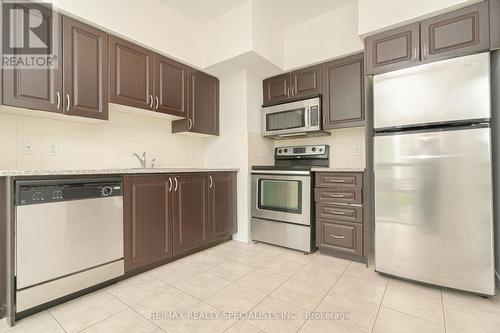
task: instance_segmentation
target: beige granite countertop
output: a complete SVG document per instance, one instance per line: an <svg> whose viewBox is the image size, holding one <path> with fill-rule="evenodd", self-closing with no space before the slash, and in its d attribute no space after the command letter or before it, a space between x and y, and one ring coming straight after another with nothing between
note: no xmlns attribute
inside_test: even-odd
<svg viewBox="0 0 500 333"><path fill-rule="evenodd" d="M327 167L313 167L311 170L311 171L316 172L364 172L365 170L365 168L345 168Z"/></svg>
<svg viewBox="0 0 500 333"><path fill-rule="evenodd" d="M0 170L0 177L23 176L50 176L73 175L91 175L114 174L143 174L166 173L182 173L205 172L236 172L240 170L236 168L118 168L116 169L83 169L61 170Z"/></svg>

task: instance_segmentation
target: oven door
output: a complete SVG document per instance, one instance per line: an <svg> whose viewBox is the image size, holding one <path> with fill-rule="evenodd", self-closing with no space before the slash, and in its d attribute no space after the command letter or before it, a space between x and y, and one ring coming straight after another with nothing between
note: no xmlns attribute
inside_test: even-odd
<svg viewBox="0 0 500 333"><path fill-rule="evenodd" d="M268 174L264 172L258 173L253 172L251 185L252 217L306 225L311 225L311 178L309 172L292 172L286 175L282 174Z"/></svg>

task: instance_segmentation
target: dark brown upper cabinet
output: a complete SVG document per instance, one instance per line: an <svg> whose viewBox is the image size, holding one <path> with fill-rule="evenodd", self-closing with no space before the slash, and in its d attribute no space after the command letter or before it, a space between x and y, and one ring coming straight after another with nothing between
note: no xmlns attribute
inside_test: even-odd
<svg viewBox="0 0 500 333"><path fill-rule="evenodd" d="M315 95L321 94L322 84L321 69L321 65L316 65L318 66L313 66L291 72L291 92L292 98L303 98Z"/></svg>
<svg viewBox="0 0 500 333"><path fill-rule="evenodd" d="M235 232L236 214L236 173L214 173L209 175L208 198L208 216L209 236L211 241L221 240L234 233Z"/></svg>
<svg viewBox="0 0 500 333"><path fill-rule="evenodd" d="M110 102L144 109L153 110L155 101L154 94L154 52L148 50L130 42L123 40L113 36L109 36L110 66Z"/></svg>
<svg viewBox="0 0 500 333"><path fill-rule="evenodd" d="M281 103L297 99L301 99L321 94L322 79L321 74L321 66L317 65L272 77L264 80L263 83L263 106L266 106Z"/></svg>
<svg viewBox="0 0 500 333"><path fill-rule="evenodd" d="M172 133L189 132L210 135L219 135L219 80L215 77L209 75L200 71L190 68L188 71L188 114L186 119L178 120L172 122Z"/></svg>
<svg viewBox="0 0 500 333"><path fill-rule="evenodd" d="M155 111L178 116L185 118L187 114L188 93L187 74L187 66L184 65L161 55L156 55L155 60Z"/></svg>
<svg viewBox="0 0 500 333"><path fill-rule="evenodd" d="M328 129L358 126L364 125L365 116L364 109L364 89L363 54L356 55L333 61L322 65L323 79L323 97L322 101L323 107L323 128Z"/></svg>
<svg viewBox="0 0 500 333"><path fill-rule="evenodd" d="M264 99L263 104L264 106L278 103L286 101L289 99L291 86L290 82L291 80L290 73L287 73L266 79L263 82L263 93Z"/></svg>
<svg viewBox="0 0 500 333"><path fill-rule="evenodd" d="M366 65L366 74L376 74L410 66L420 60L420 28L419 23L414 23L409 25L367 37L365 41Z"/></svg>
<svg viewBox="0 0 500 333"><path fill-rule="evenodd" d="M39 69L3 69L3 78L2 82L3 92L3 104L11 106L62 113L63 111L63 73L62 38L57 38L58 45L54 50L57 57L57 65L55 68ZM52 43L56 43L52 39L49 27L53 24L52 20L57 18L59 26L59 31L62 31L62 16L54 12L40 8L43 16L41 27L47 35L47 39Z"/></svg>
<svg viewBox="0 0 500 333"><path fill-rule="evenodd" d="M101 119L108 119L108 45L107 34L99 30L64 16L63 21L63 50L64 72L64 113L70 115L87 117Z"/></svg>
<svg viewBox="0 0 500 333"><path fill-rule="evenodd" d="M490 8L490 14L489 18L490 22L490 49L496 49L500 48L500 0L489 0Z"/></svg>
<svg viewBox="0 0 500 333"><path fill-rule="evenodd" d="M208 198L207 194L208 188L208 179L207 174L185 174L174 177L174 199L175 205L174 209L173 238L173 249L175 255L193 250L202 246L209 242L208 218Z"/></svg>
<svg viewBox="0 0 500 333"><path fill-rule="evenodd" d="M173 220L171 191L172 187L172 177L161 175L148 175L144 176L124 176L124 248L125 268L126 272L147 266L171 256L173 252L172 241L172 232Z"/></svg>
<svg viewBox="0 0 500 333"><path fill-rule="evenodd" d="M489 21L488 0L478 4L431 18L421 22L421 47L423 60L437 60L457 56L464 55L489 49Z"/></svg>

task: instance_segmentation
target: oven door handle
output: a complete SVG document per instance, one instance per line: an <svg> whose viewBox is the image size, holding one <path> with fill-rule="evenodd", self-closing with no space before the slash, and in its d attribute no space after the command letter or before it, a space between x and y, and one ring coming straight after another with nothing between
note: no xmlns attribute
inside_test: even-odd
<svg viewBox="0 0 500 333"><path fill-rule="evenodd" d="M285 170L253 170L252 169L251 174L255 174L282 175L287 175L285 176L292 175L297 175L306 176L310 175L310 172L308 171Z"/></svg>

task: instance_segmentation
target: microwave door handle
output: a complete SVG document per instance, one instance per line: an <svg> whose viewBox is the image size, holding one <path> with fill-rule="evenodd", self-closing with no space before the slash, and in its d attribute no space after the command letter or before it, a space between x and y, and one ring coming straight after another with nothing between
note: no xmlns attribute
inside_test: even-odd
<svg viewBox="0 0 500 333"><path fill-rule="evenodd" d="M305 126L308 130L311 127L309 122L310 120L310 109L309 107L305 107Z"/></svg>

